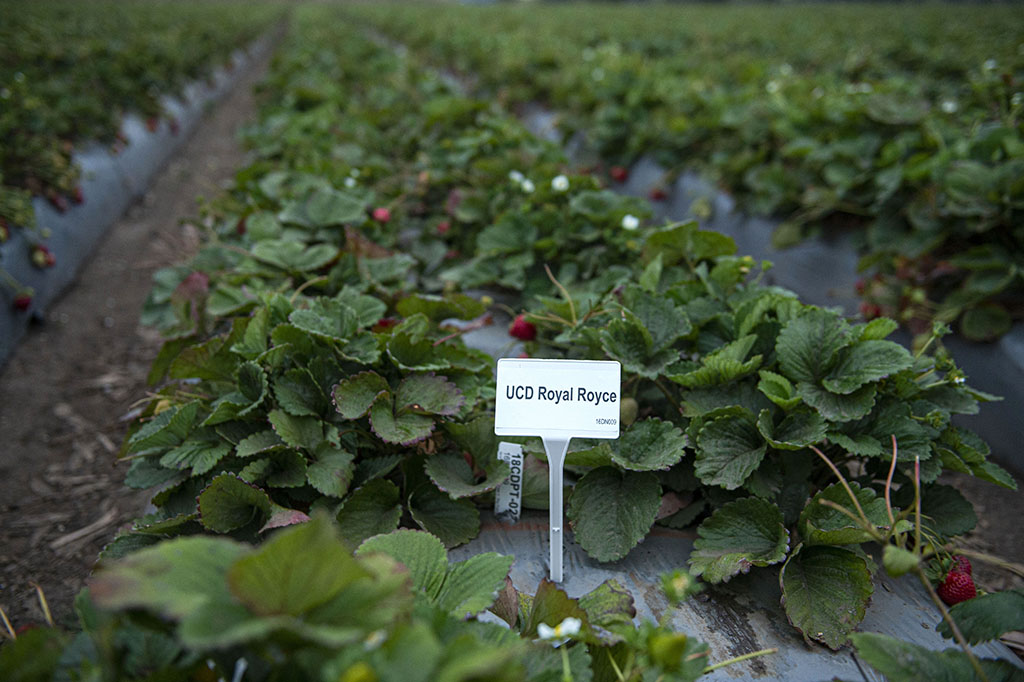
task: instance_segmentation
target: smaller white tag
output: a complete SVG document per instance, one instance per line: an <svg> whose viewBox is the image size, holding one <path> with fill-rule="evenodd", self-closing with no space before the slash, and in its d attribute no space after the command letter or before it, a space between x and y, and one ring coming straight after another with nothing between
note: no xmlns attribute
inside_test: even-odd
<svg viewBox="0 0 1024 682"><path fill-rule="evenodd" d="M504 522L515 523L519 520L522 506L523 466L524 462L523 449L521 445L507 442L499 442L497 458L509 464L511 471L510 476L497 486L495 493L495 514L498 519Z"/></svg>

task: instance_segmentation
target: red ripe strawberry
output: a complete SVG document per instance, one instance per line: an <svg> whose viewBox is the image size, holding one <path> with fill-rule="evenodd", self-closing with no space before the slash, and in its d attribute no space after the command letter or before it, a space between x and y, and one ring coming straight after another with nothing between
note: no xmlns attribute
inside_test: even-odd
<svg viewBox="0 0 1024 682"><path fill-rule="evenodd" d="M237 222L235 227L235 231L237 235L241 236L245 234L247 230L246 217L242 216Z"/></svg>
<svg viewBox="0 0 1024 682"><path fill-rule="evenodd" d="M84 195L81 186L76 186L73 190L71 195L72 201L75 205L80 205L84 203Z"/></svg>
<svg viewBox="0 0 1024 682"><path fill-rule="evenodd" d="M450 230L451 226L450 222L446 220L438 224L436 229L438 234L442 236L446 234Z"/></svg>
<svg viewBox="0 0 1024 682"><path fill-rule="evenodd" d="M48 198L51 204L58 212L63 213L67 211L68 207L67 199L63 195L55 193L50 194Z"/></svg>
<svg viewBox="0 0 1024 682"><path fill-rule="evenodd" d="M938 587L937 592L940 597L947 605L951 606L975 597L977 596L977 591L972 576L968 574L952 570L947 575L942 584Z"/></svg>
<svg viewBox="0 0 1024 682"><path fill-rule="evenodd" d="M535 325L527 321L524 315L520 314L514 320L509 329L509 334L513 337L525 341L531 341L535 339L537 331Z"/></svg>
<svg viewBox="0 0 1024 682"><path fill-rule="evenodd" d="M862 277L857 279L854 286L856 291L858 295L863 295L867 286L867 281Z"/></svg>
<svg viewBox="0 0 1024 682"><path fill-rule="evenodd" d="M395 326L398 322L397 318L388 317L380 319L372 328L372 332L380 332Z"/></svg>
<svg viewBox="0 0 1024 682"><path fill-rule="evenodd" d="M151 116L146 119L146 126L150 133L155 133L158 129L159 123L159 119L155 116Z"/></svg>
<svg viewBox="0 0 1024 682"><path fill-rule="evenodd" d="M377 207L372 212L372 216L375 221L382 223L387 223L391 218L391 214L388 208L382 207Z"/></svg>
<svg viewBox="0 0 1024 682"><path fill-rule="evenodd" d="M16 310L24 312L28 310L32 303L33 299L32 294L23 293L16 296L13 301L13 305Z"/></svg>
<svg viewBox="0 0 1024 682"><path fill-rule="evenodd" d="M881 314L881 307L875 304L862 301L859 305L859 311L865 319L870 320L879 317Z"/></svg>
<svg viewBox="0 0 1024 682"><path fill-rule="evenodd" d="M951 572L957 572L972 575L973 573L972 565L967 557L959 555L952 556L952 563Z"/></svg>
<svg viewBox="0 0 1024 682"><path fill-rule="evenodd" d="M609 171L610 177L615 181L621 183L626 182L629 176L629 172L628 169L622 166L612 166Z"/></svg>
<svg viewBox="0 0 1024 682"><path fill-rule="evenodd" d="M660 187L656 187L651 190L649 194L650 199L654 201L664 201L667 197L667 193L664 189Z"/></svg>

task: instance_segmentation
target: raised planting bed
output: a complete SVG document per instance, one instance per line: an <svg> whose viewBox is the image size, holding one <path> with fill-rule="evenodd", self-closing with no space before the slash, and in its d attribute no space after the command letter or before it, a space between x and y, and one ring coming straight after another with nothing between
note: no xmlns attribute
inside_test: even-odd
<svg viewBox="0 0 1024 682"><path fill-rule="evenodd" d="M926 647L866 630L887 614L889 577L913 576L913 601L933 597L928 623L960 622L958 641L987 641L1019 626L1016 590L973 599L968 554L958 539L977 523L971 506L956 489L936 481L943 471L963 467L992 484L1014 487L1012 477L986 458L985 442L950 418L975 411L982 400L950 357L890 342L893 320L851 321L759 280L760 267L727 237L689 223L652 226L647 202L602 189L594 175L572 173L561 149L532 135L502 107L458 93L438 75L368 39L328 5L300 7L266 87L266 108L248 133L253 157L227 192L206 207L204 247L189 262L160 272L144 316L167 337L121 451L128 486L154 490L152 510L108 544L89 593L78 602L85 630L63 658L38 656L41 647L63 648L68 636L51 629L3 648L0 661L53 660L66 672L93 666L113 677L165 670L183 677L206 665L217 675L264 679L285 675L313 679L695 679L733 658L767 656L747 630L711 648L671 627L688 617L664 610L656 623L634 621L635 609L684 602L704 586L708 601L677 613L706 614L742 629L743 617L721 614L746 599L751 619L776 633L786 662L730 669L745 674L792 668L790 654L849 672L849 651L894 681L942 670L961 678L1017 679L1022 673L1005 649L985 649L986 662L931 637ZM514 557L489 553L488 507L511 468L496 458L494 359L494 316L515 318L507 333L532 357L618 361L622 365L621 437L613 441L574 441L568 450L566 515L574 541L564 589L533 579L544 569L543 548ZM547 464L537 439L526 438L522 506L543 512L549 498ZM663 578L628 571L665 540L676 564ZM591 561L619 577L590 591ZM545 530L526 518L526 545L538 549ZM463 547L465 560L450 564L444 550ZM138 648L159 641L160 662Z"/></svg>
<svg viewBox="0 0 1024 682"><path fill-rule="evenodd" d="M177 94L163 94L151 100L162 118L146 120L141 113L129 113L121 117L115 146L97 141L82 141L66 158L69 170L75 174L75 188L80 201L56 201L39 196L30 199L30 215L23 226L7 221L7 239L0 244L0 353L0 365L5 361L34 318L43 319L50 303L70 285L106 231L130 204L143 196L151 180L199 123L206 109L232 87L253 59L269 50L274 39L269 32L244 47L219 56L202 78L180 85ZM35 263L38 252L45 256Z"/></svg>

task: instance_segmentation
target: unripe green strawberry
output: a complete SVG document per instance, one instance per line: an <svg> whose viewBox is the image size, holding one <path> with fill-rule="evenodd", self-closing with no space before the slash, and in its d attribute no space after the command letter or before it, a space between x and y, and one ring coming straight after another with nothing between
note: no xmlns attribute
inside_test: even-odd
<svg viewBox="0 0 1024 682"><path fill-rule="evenodd" d="M56 259L46 246L38 245L33 247L31 254L31 260L34 266L41 269L44 268L51 267L56 264Z"/></svg>
<svg viewBox="0 0 1024 682"><path fill-rule="evenodd" d="M634 398L627 397L622 399L620 406L620 421L622 426L629 426L636 420L639 408L638 403Z"/></svg>

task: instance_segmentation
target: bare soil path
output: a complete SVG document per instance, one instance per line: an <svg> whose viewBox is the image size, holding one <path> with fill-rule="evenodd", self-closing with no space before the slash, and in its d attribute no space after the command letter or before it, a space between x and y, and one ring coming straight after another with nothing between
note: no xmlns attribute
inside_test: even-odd
<svg viewBox="0 0 1024 682"><path fill-rule="evenodd" d="M196 230L179 219L196 215L196 198L216 196L246 159L236 132L254 118L257 106L252 87L265 75L270 55L254 62L232 91L213 108L154 183L147 195L113 226L76 283L49 311L45 322L33 329L0 372L0 603L16 627L44 620L31 583L37 583L44 591L57 621L74 623L73 602L100 551L120 527L143 512L148 496L122 486L126 466L114 463L126 426L122 418L146 391L145 377L161 342L156 334L139 326L139 317L155 269L182 261L195 246Z"/></svg>

